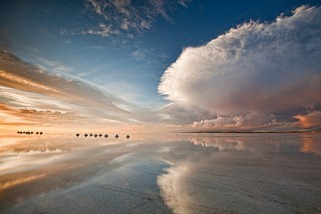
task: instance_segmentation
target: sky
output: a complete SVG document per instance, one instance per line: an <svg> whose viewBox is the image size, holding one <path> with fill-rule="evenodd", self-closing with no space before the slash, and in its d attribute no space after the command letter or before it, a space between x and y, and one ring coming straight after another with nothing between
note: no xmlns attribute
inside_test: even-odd
<svg viewBox="0 0 321 214"><path fill-rule="evenodd" d="M195 132L202 131L321 131L321 1L277 0L262 1L206 0L202 1L192 0L132 0L28 1L0 1L0 129L27 129L43 128L49 130L97 129L106 130L123 130L128 132L179 131Z"/></svg>

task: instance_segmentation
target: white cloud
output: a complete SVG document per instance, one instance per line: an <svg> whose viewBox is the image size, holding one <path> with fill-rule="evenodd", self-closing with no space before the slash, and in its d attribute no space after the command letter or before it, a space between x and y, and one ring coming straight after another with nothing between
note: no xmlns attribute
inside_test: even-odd
<svg viewBox="0 0 321 214"><path fill-rule="evenodd" d="M100 15L103 15L103 10L106 6L106 4L102 4L99 2L95 0L88 0L89 3L90 1L90 3L95 10L96 13Z"/></svg>
<svg viewBox="0 0 321 214"><path fill-rule="evenodd" d="M82 34L86 34L97 35L104 37L109 37L111 35L120 34L120 31L116 29L113 29L112 25L111 24L107 26L103 23L100 23L98 28L96 29L89 29L85 31L82 32Z"/></svg>
<svg viewBox="0 0 321 214"><path fill-rule="evenodd" d="M158 87L159 92L176 105L183 106L189 109L206 112L213 115L227 115L230 121L229 125L236 124L235 116L243 117L248 114L257 113L261 115L277 114L301 111L307 107L316 107L321 100L321 18L321 7L315 7L301 6L294 11L291 17L280 16L273 23L261 23L252 21L241 25L220 36L203 46L185 48L179 58L165 71ZM197 121L209 117L201 116ZM289 118L296 114L292 113Z"/></svg>
<svg viewBox="0 0 321 214"><path fill-rule="evenodd" d="M251 113L246 115L240 116L217 116L215 119L196 121L190 124L190 128L201 130L214 130L212 129L223 131L248 131L260 129L263 129L267 131L276 131L274 130L283 131L291 131L295 130L299 128L295 122L290 123L288 122L282 122L278 121L275 115L271 114L261 114Z"/></svg>
<svg viewBox="0 0 321 214"><path fill-rule="evenodd" d="M190 126L194 128L200 128L198 127L205 128L211 128L230 127L240 127L242 124L242 118L238 116L231 117L223 116L219 116L215 119L207 120L202 120L198 122L192 122L194 123Z"/></svg>

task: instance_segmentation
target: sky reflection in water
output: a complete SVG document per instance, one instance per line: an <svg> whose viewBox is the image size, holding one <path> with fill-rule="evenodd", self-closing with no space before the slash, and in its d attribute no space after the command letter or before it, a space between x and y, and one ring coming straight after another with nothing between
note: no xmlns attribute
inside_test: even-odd
<svg viewBox="0 0 321 214"><path fill-rule="evenodd" d="M113 138L77 138L72 135L59 135L47 134L40 137L33 137L10 135L2 136L0 140L0 210L6 213L60 212L64 213L87 212L138 212L187 213L244 212L248 213L321 212L321 185L319 179L321 175L321 135L315 134L185 134L132 136L128 141L123 135L117 140Z"/></svg>

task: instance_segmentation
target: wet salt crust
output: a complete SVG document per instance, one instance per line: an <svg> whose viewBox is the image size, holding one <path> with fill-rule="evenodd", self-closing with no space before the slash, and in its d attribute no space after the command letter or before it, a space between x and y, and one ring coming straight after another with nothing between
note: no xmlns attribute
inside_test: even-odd
<svg viewBox="0 0 321 214"><path fill-rule="evenodd" d="M1 150L0 157L0 213L7 213L200 213L321 213L321 186L320 182L321 170L321 135L315 134L175 134L163 136L131 136L130 141L123 139L91 140L65 136L53 137L49 135L40 139L17 137L2 137L0 141Z"/></svg>

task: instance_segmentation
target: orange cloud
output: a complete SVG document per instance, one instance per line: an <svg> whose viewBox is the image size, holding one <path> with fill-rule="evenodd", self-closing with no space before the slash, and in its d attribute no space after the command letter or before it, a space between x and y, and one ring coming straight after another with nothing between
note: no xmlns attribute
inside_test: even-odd
<svg viewBox="0 0 321 214"><path fill-rule="evenodd" d="M25 62L6 51L0 50L1 61L0 62L0 88L3 105L0 106L0 118L1 126L11 130L15 126L22 126L27 125L46 127L79 126L86 127L92 124L96 127L99 125L104 126L118 126L127 124L138 124L146 118L146 111L143 112L140 108L122 99L97 88L88 83L77 80L55 75L29 63Z"/></svg>
<svg viewBox="0 0 321 214"><path fill-rule="evenodd" d="M8 72L4 70L0 70L0 81L1 85L7 86L19 89L26 90L26 86L27 87L34 89L29 91L40 91L44 90L45 91L49 91L57 93L59 93L60 92L54 89L38 83L27 78L22 77L18 75Z"/></svg>
<svg viewBox="0 0 321 214"><path fill-rule="evenodd" d="M300 127L305 128L320 127L321 127L321 111L314 111L310 113L305 115L297 115L293 117L299 120L298 124L299 122Z"/></svg>

